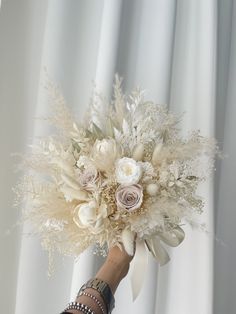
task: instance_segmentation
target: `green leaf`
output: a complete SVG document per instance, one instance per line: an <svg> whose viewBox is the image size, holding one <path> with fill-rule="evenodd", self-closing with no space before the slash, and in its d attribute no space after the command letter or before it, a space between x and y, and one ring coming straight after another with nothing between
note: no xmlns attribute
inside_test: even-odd
<svg viewBox="0 0 236 314"><path fill-rule="evenodd" d="M81 151L81 147L79 145L76 141L72 139L72 145L75 150L79 153Z"/></svg>
<svg viewBox="0 0 236 314"><path fill-rule="evenodd" d="M114 126L112 121L111 118L109 118L107 119L106 130L106 134L111 137L114 137L114 130L113 128Z"/></svg>
<svg viewBox="0 0 236 314"><path fill-rule="evenodd" d="M87 129L85 130L86 134L86 137L89 138L93 138L94 137L92 132Z"/></svg>
<svg viewBox="0 0 236 314"><path fill-rule="evenodd" d="M94 123L92 123L92 133L97 137L95 138L102 139L104 136L102 130Z"/></svg>

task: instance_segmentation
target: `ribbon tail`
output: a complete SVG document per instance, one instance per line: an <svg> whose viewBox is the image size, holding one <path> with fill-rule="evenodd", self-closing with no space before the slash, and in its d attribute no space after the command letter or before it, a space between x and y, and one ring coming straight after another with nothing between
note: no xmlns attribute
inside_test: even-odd
<svg viewBox="0 0 236 314"><path fill-rule="evenodd" d="M143 285L147 269L148 260L148 256L146 248L147 247L154 257L159 262L160 266L162 266L169 262L170 258L166 250L161 243L161 241L168 245L173 247L178 245L184 240L185 234L182 228L176 226L176 228L168 232L163 233L158 235L154 238L147 239L144 241L138 241L137 239L136 246L136 252L132 262L131 263L131 283L133 299L134 302L140 292Z"/></svg>
<svg viewBox="0 0 236 314"><path fill-rule="evenodd" d="M145 242L148 248L154 257L155 258L157 259L160 265L160 266L164 265L169 262L170 258L167 252L163 246L162 246L160 241L157 237L153 239L147 239Z"/></svg>
<svg viewBox="0 0 236 314"><path fill-rule="evenodd" d="M146 273L148 261L148 256L144 241L138 241L137 239L136 246L136 252L134 257L131 263L131 284L133 300L134 302L135 300L139 294L143 285Z"/></svg>

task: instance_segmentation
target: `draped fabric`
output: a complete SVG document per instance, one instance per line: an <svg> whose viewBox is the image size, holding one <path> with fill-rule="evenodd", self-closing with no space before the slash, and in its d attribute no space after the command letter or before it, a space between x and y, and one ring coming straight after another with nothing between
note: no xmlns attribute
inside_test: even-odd
<svg viewBox="0 0 236 314"><path fill-rule="evenodd" d="M235 119L236 115L236 3L232 0L72 0L2 0L0 14L0 130L1 156L0 179L0 302L1 312L6 314L59 313L75 295L82 283L94 275L103 259L95 256L89 248L76 263L70 258L56 257L54 275L48 280L47 273L48 261L46 253L41 249L39 239L28 235L28 225L13 227L19 217L19 211L12 207L13 199L12 189L19 176L14 170L15 159L10 154L16 152L26 152L29 144L38 136L50 132L45 124L34 117L47 116L49 109L44 100L46 91L39 85L44 76L43 68L47 67L49 74L60 87L71 109L80 117L89 101L93 79L107 97L111 96L113 79L116 72L124 78L124 90L128 92L133 87L138 85L146 91L146 98L161 104L167 104L171 110L177 113L185 112L181 126L183 134L194 128L200 129L203 135L215 136L227 158L217 161L215 175L198 190L206 200L202 220L206 223L209 233L201 232L185 227L186 239L178 248L169 249L171 260L167 265L159 267L157 262L150 257L143 288L136 301L132 302L129 276L122 281L116 293L116 307L113 313L162 314L233 314L236 308L236 266L235 226L236 220L234 194L236 179Z"/></svg>

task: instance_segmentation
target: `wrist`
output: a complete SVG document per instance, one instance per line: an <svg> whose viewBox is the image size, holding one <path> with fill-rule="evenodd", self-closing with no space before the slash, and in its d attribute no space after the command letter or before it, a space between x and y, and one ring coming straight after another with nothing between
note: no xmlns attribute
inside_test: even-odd
<svg viewBox="0 0 236 314"><path fill-rule="evenodd" d="M114 294L121 280L125 277L127 273L129 268L129 264L125 263L121 263L114 260L108 257L96 275L96 278L103 280L109 285L112 292Z"/></svg>
<svg viewBox="0 0 236 314"><path fill-rule="evenodd" d="M130 262L127 260L117 260L112 257L108 257L105 262L105 267L112 270L112 273L116 275L117 280L121 280L127 275L129 268Z"/></svg>

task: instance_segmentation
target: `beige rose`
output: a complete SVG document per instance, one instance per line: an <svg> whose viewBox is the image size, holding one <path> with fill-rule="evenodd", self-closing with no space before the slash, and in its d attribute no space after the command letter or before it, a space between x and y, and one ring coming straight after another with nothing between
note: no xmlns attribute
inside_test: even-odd
<svg viewBox="0 0 236 314"><path fill-rule="evenodd" d="M115 195L117 207L120 210L133 211L137 209L141 206L143 199L143 191L142 186L138 184L133 184L135 185L123 186L119 186L117 190L116 191Z"/></svg>
<svg viewBox="0 0 236 314"><path fill-rule="evenodd" d="M88 191L93 191L95 187L98 182L100 177L99 173L96 168L91 166L92 167L90 167L79 173L78 180L79 183L81 187Z"/></svg>

